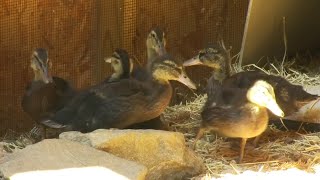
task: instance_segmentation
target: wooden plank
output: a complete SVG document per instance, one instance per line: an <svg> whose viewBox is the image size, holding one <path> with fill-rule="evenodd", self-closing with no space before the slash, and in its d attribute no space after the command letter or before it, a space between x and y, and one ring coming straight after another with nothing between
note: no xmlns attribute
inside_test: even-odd
<svg viewBox="0 0 320 180"><path fill-rule="evenodd" d="M320 15L318 8L320 5L320 1L316 0L310 0L306 1L300 0L271 0L267 1L263 0L251 0L248 12L245 30L243 38L241 54L240 58L243 64L256 63L260 58L268 56L274 58L272 57L282 58L285 50L284 46L283 25L283 17L285 17L285 25L287 41L287 55L294 55L297 51L312 50L319 49L320 47L319 39L320 25Z"/></svg>

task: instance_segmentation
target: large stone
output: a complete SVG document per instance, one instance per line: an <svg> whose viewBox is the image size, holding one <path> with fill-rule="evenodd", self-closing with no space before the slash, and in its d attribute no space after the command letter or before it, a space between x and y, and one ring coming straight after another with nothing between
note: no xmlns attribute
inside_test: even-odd
<svg viewBox="0 0 320 180"><path fill-rule="evenodd" d="M61 180L66 179L76 179L78 180L97 179L138 180L144 180L147 172L146 167L137 163L117 157L113 155L72 141L55 139L50 140L44 140L36 144L31 145L20 151L12 154L3 159L0 163L0 169L6 177L10 177L11 180L18 180L33 179L31 180L43 179L50 180L57 179Z"/></svg>
<svg viewBox="0 0 320 180"><path fill-rule="evenodd" d="M195 153L186 147L184 137L182 133L164 131L154 130L118 130L114 129L110 130L104 130L100 129L87 134L83 134L79 132L67 132L60 134L60 138L81 142L82 143L113 154L119 157L135 161L144 165L148 168L147 179L157 180L158 179L185 179L203 172L205 167L201 159L195 155Z"/></svg>

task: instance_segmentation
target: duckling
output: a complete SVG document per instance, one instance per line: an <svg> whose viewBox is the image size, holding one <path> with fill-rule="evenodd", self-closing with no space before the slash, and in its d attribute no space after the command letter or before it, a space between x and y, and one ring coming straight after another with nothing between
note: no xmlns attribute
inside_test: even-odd
<svg viewBox="0 0 320 180"><path fill-rule="evenodd" d="M290 115L295 112L296 112L304 105L318 98L319 96L310 94L303 90L303 87L299 85L294 85L289 82L285 79L279 76L269 75L259 71L249 71L241 72L231 75L230 71L231 61L230 56L230 52L220 45L221 46L213 46L200 50L199 54L191 59L184 62L184 66L201 65L205 65L214 69L213 77L214 76L224 83L222 83L223 87L238 88L244 88L248 89L250 87L258 80L264 80L273 86L276 95L276 99L279 105L286 115ZM211 94L211 90L207 90L207 93ZM210 89L209 85L206 89Z"/></svg>
<svg viewBox="0 0 320 180"><path fill-rule="evenodd" d="M254 82L253 86L248 89L234 88L226 88L222 86L218 79L213 79L211 86L215 91L211 94L216 97L207 101L201 113L202 121L201 126L194 142L194 145L203 135L206 130L212 130L223 136L234 138L241 138L240 149L240 153L238 162L241 163L244 155L244 149L248 138L259 137L266 129L269 121L267 110L268 109L277 116L282 117L285 115L275 100L275 96L273 88L270 84L265 81L261 80ZM256 138L255 143L257 142L258 138Z"/></svg>
<svg viewBox="0 0 320 180"><path fill-rule="evenodd" d="M118 81L121 79L127 79L131 77L131 75L133 68L133 63L126 50L118 48L118 49L115 50L112 56L104 59L106 63L110 63L113 69L114 73L103 82L108 83Z"/></svg>
<svg viewBox="0 0 320 180"><path fill-rule="evenodd" d="M114 73L104 81L104 83L108 83L116 81L118 81L121 79L128 79L132 77L133 64L132 60L124 49L118 49L120 48L116 49L112 56L113 57L105 58L106 63L111 63L112 67L113 67ZM161 121L160 117L158 117L153 119L146 122L135 124L126 128L130 129L157 129L166 130L169 128ZM133 78L142 81L142 77L146 79L148 75L146 70L141 68L142 69L135 69L136 74L135 74Z"/></svg>
<svg viewBox="0 0 320 180"><path fill-rule="evenodd" d="M21 105L24 111L38 124L42 118L46 117L60 109L73 97L76 92L74 88L65 80L59 77L51 76L49 71L51 64L48 58L48 53L46 49L38 48L33 51L31 58L31 62L30 66L34 73L34 78L31 83L27 84L26 91L22 99ZM46 139L46 130L44 127L42 136Z"/></svg>
<svg viewBox="0 0 320 180"><path fill-rule="evenodd" d="M121 79L120 81L106 84L97 88L87 90L86 96L76 96L70 104L55 114L52 118L42 121L43 124L56 128L64 128L67 130L75 130L83 132L89 132L101 128L125 128L133 124L147 121L159 116L169 104L172 94L172 89L169 81L172 80L178 81L193 89L196 88L193 82L189 79L184 70L181 62L174 59L168 54L154 57L151 62L150 70L148 70L149 76L148 81L143 82L133 78L129 79Z"/></svg>
<svg viewBox="0 0 320 180"><path fill-rule="evenodd" d="M147 51L147 63L146 68L140 67L135 68L132 73L132 77L138 80L142 81L146 81L149 76L147 70L150 69L150 66L154 57L159 56L160 56L166 53L166 48L165 50L166 44L166 40L164 31L158 27L156 27L151 29L147 37L146 43Z"/></svg>

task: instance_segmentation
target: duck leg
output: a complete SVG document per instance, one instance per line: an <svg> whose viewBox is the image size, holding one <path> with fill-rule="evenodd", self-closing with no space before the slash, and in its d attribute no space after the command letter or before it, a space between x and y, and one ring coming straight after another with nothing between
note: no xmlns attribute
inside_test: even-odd
<svg viewBox="0 0 320 180"><path fill-rule="evenodd" d="M196 143L199 139L203 137L205 130L204 128L200 128L195 139L193 143L192 148L195 149Z"/></svg>
<svg viewBox="0 0 320 180"><path fill-rule="evenodd" d="M244 155L244 151L247 139L248 138L243 138L241 139L240 148L240 154L239 158L238 163L241 163Z"/></svg>

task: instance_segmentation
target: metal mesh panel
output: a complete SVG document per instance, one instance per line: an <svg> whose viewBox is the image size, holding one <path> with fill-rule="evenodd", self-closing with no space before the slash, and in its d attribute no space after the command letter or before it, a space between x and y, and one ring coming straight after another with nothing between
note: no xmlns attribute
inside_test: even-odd
<svg viewBox="0 0 320 180"><path fill-rule="evenodd" d="M26 0L22 1L14 0L3 0L0 5L0 124L0 134L4 133L6 129L25 130L31 127L33 123L22 111L20 103L26 85L32 78L32 73L29 67L31 51L36 47L46 47L49 51L49 57L53 63L52 74L67 79L78 88L83 88L96 83L106 77L110 72L111 68L103 62L103 57L110 55L115 48L125 48L139 63L146 64L146 53L145 40L150 28L157 25L165 29L167 39L168 51L177 58L184 59L190 58L197 53L198 49L203 48L207 42L213 42L221 35L228 46L233 45L233 52L238 52L240 49L246 14L249 0L187 0L183 1L161 0L154 1L146 0L96 0L92 1L88 0L70 1L62 0L42 1ZM195 82L206 82L205 78L210 76L211 69L200 67L188 68L188 73ZM175 87L180 87L176 82ZM191 92L185 88L185 91Z"/></svg>
<svg viewBox="0 0 320 180"><path fill-rule="evenodd" d="M21 100L27 83L34 77L31 68L29 67L32 50L37 47L43 47L48 49L49 57L53 63L52 74L69 80L72 84L78 88L82 88L95 83L95 75L92 73L96 63L94 60L94 49L92 45L95 34L94 26L92 24L95 17L95 1L55 1L41 1L27 0L19 1L14 0L10 1L1 1L0 10L0 111L0 133L4 133L6 129L12 129L16 131L23 130L30 127L34 124L22 110L21 105Z"/></svg>

